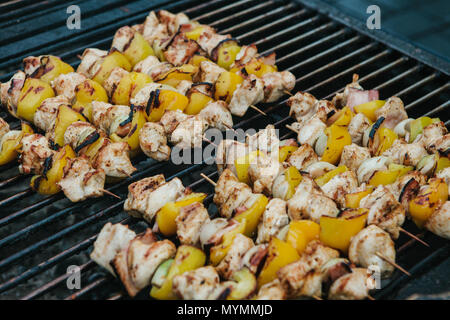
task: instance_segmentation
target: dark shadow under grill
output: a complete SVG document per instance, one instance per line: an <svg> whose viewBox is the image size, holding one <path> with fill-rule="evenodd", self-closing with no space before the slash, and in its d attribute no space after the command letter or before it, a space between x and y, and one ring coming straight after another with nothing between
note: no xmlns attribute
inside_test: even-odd
<svg viewBox="0 0 450 320"><path fill-rule="evenodd" d="M0 23L3 33L0 39L0 81L7 81L20 66L25 56L52 53L76 66L79 60L77 56L87 47L109 48L114 32L121 26L141 23L150 10L163 8L175 12L184 12L191 18L215 27L222 33L230 33L243 44L256 43L260 52L265 53L276 50L278 69L292 71L297 79L296 90L307 91L320 98L329 98L350 82L353 73L359 73L362 87L379 89L381 97L399 96L404 102L408 113L413 118L423 115L442 118L448 128L450 118L449 105L450 101L449 78L444 72L430 67L333 20L326 16L294 2L245 0L238 1L216 0L205 3L199 0L165 1L77 0L69 3L80 5L82 13L82 30L75 31L66 29L66 9L69 1L21 1L0 5ZM123 210L123 202L107 196L74 204L60 194L46 197L33 193L28 186L30 177L18 176L17 163L0 167L0 270L0 292L4 298L75 298L118 299L123 297L119 283L89 260L89 253L98 232L107 221L126 223L139 232L145 229L146 223L129 217ZM162 172L169 179L176 176L196 190L212 193L214 189L199 176L202 171L217 180L215 165L201 164L176 166L172 164L159 163L141 156L132 161L139 170L133 177L109 186L109 190L125 198L128 185L133 181ZM402 235L396 244L398 249L398 262L416 276L449 255L449 242L419 230L410 222L404 227L414 234L421 234L431 247L427 248ZM235 128L263 128L270 123L275 123L283 137L294 137L284 126L293 121L289 116L285 101L258 106L269 114L267 118L252 110L243 118L235 118ZM410 279L397 271L374 296L378 298L389 298ZM82 289L75 292L66 288L66 270L69 265L82 266ZM2 110L0 115L14 127L19 127L19 122ZM140 297L148 298L148 290L143 290ZM211 213L215 206L210 205Z"/></svg>

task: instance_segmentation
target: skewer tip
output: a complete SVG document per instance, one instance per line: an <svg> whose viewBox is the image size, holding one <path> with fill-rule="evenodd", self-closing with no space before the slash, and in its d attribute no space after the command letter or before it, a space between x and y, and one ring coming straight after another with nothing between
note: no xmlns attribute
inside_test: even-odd
<svg viewBox="0 0 450 320"><path fill-rule="evenodd" d="M294 96L293 95L290 91L286 90L283 91L283 92L288 95L290 96Z"/></svg>
<svg viewBox="0 0 450 320"><path fill-rule="evenodd" d="M206 175L204 173L200 173L201 176L207 181L215 187L217 184L216 182L215 182Z"/></svg>
<svg viewBox="0 0 450 320"><path fill-rule="evenodd" d="M116 198L120 200L121 200L121 197L115 194L108 190L104 189L100 189L103 193L107 194Z"/></svg>
<svg viewBox="0 0 450 320"><path fill-rule="evenodd" d="M426 247L430 247L430 245L428 243L421 239L417 236L402 228L400 228L400 231L407 235L413 239L426 246Z"/></svg>
<svg viewBox="0 0 450 320"><path fill-rule="evenodd" d="M288 124L287 123L286 128L287 128L292 131L296 133L297 135L299 133L295 128Z"/></svg>
<svg viewBox="0 0 450 320"><path fill-rule="evenodd" d="M411 277L411 274L406 270L395 262L390 259L386 257L381 253L380 252L376 252L376 255L396 268L408 276Z"/></svg>
<svg viewBox="0 0 450 320"><path fill-rule="evenodd" d="M267 116L267 114L265 112L253 105L250 105L249 107L255 110L261 114L265 116Z"/></svg>

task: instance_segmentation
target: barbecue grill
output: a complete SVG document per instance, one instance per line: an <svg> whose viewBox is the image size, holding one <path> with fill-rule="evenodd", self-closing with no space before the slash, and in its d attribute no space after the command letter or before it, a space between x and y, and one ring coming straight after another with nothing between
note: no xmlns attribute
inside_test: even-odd
<svg viewBox="0 0 450 320"><path fill-rule="evenodd" d="M394 41L387 35L374 39L364 27L324 6L304 1L252 0L214 0L206 3L200 0L167 1L163 0L108 0L102 1L84 0L70 1L60 0L34 1L22 0L0 4L0 26L3 32L0 38L0 81L7 81L20 66L22 59L27 56L51 53L76 66L79 62L78 56L87 46L108 49L115 31L121 26L141 23L150 10L165 9L174 12L183 12L193 19L217 28L222 33L230 33L243 44L255 43L261 53L276 51L279 70L288 70L295 74L297 81L295 90L307 91L319 98L329 98L350 82L353 73L359 73L362 87L379 89L381 97L398 96L404 101L408 114L413 118L424 115L441 118L448 128L450 121L449 62L439 60L400 41ZM129 224L134 231L141 232L147 227L144 222L130 217L123 210L123 202L108 196L73 204L61 194L44 197L35 193L29 187L30 176L19 175L17 164L13 163L0 168L0 292L2 298L113 299L127 298L119 283L88 258L98 232L106 222ZM195 190L212 193L213 189L199 174L204 173L217 180L215 165L200 164L176 166L170 163L160 163L140 155L132 161L139 170L132 177L108 186L109 190L125 199L128 185L136 180L162 172L168 180L176 176ZM408 222L404 227L409 231L422 237L430 244L430 249L403 235L396 242L399 264L403 266L415 277L449 256L450 242L429 233L425 233ZM284 126L292 121L284 101L258 106L267 113L267 118L251 109L244 118L235 119L235 128L250 128L261 129L273 122L284 137L294 136ZM390 298L411 279L397 270L373 295L377 299ZM66 26L66 8L72 4L80 5L82 17L80 30L69 30ZM68 277L67 268L73 264L81 267L81 289L69 290L66 283ZM11 124L12 128L19 127L20 122L2 109L0 115ZM137 298L148 298L148 290L143 290ZM214 212L211 195L205 203Z"/></svg>

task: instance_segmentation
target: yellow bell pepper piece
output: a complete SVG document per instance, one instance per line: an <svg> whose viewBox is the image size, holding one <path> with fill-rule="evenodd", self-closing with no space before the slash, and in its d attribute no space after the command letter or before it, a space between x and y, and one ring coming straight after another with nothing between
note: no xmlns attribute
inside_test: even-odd
<svg viewBox="0 0 450 320"><path fill-rule="evenodd" d="M92 80L96 81L101 85L103 85L104 81L108 78L112 70L117 67L121 67L127 71L131 70L132 66L128 59L121 53L117 51L113 51L107 56L104 59L99 70L93 78Z"/></svg>
<svg viewBox="0 0 450 320"><path fill-rule="evenodd" d="M378 156L382 155L385 151L391 147L395 140L399 139L397 135L394 131L384 127L377 129L374 140L375 145L376 144L378 143L378 147L375 153Z"/></svg>
<svg viewBox="0 0 450 320"><path fill-rule="evenodd" d="M222 100L230 103L232 96L238 85L240 85L243 81L243 77L231 72L227 71L221 73L218 78L215 84L215 88L214 99L217 100Z"/></svg>
<svg viewBox="0 0 450 320"><path fill-rule="evenodd" d="M360 213L355 216L347 218L322 216L320 219L320 239L324 244L333 248L338 249L345 253L346 253L350 244L350 239L363 229L366 223L366 219L368 210L366 209L359 209Z"/></svg>
<svg viewBox="0 0 450 320"><path fill-rule="evenodd" d="M200 26L197 27L190 31L186 32L185 33L186 38L190 39L191 40L197 41L200 36L203 32L205 28L206 27Z"/></svg>
<svg viewBox="0 0 450 320"><path fill-rule="evenodd" d="M313 240L319 238L320 228L319 224L313 221L309 220L296 220L290 222L290 229L297 230L300 232L302 232L305 237L307 243L308 243Z"/></svg>
<svg viewBox="0 0 450 320"><path fill-rule="evenodd" d="M98 83L89 79L76 86L75 91L75 101L72 107L74 110L84 115L90 121L92 121L92 101L108 102L108 95L105 89Z"/></svg>
<svg viewBox="0 0 450 320"><path fill-rule="evenodd" d="M235 285L226 300L241 300L246 299L251 296L254 291L256 290L257 286L257 282L255 277L253 273L249 269L244 267L240 270L233 273L231 280L232 280L238 283Z"/></svg>
<svg viewBox="0 0 450 320"><path fill-rule="evenodd" d="M68 159L77 157L72 148L68 145L66 145L60 149L53 158L52 167L46 172L45 176L38 175L33 177L30 183L31 187L36 191L41 194L46 195L50 195L58 193L60 191L60 187L57 183L62 179L64 171L64 167L66 166Z"/></svg>
<svg viewBox="0 0 450 320"><path fill-rule="evenodd" d="M287 265L300 259L300 257L297 250L288 243L281 240L275 237L272 237L269 244L267 258L264 265L262 270L258 277L258 287L259 287L274 280L279 269Z"/></svg>
<svg viewBox="0 0 450 320"><path fill-rule="evenodd" d="M45 72L39 79L48 83L49 84L57 77L62 74L66 74L72 72L74 72L74 69L68 64L64 62L58 57L50 55L48 56L43 58L42 63L44 64Z"/></svg>
<svg viewBox="0 0 450 320"><path fill-rule="evenodd" d="M326 128L325 133L328 137L326 148L322 157L322 161L328 162L332 164L337 164L341 156L343 149L346 145L350 145L352 142L351 137L346 127L335 125L334 124Z"/></svg>
<svg viewBox="0 0 450 320"><path fill-rule="evenodd" d="M279 162L283 162L294 152L299 148L296 146L283 146L279 148Z"/></svg>
<svg viewBox="0 0 450 320"><path fill-rule="evenodd" d="M0 155L0 165L4 165L18 158L18 152L22 146L21 140L25 136L34 133L32 128L26 123L22 121L21 126L21 130L20 134L11 139L4 139L4 140L1 146Z"/></svg>
<svg viewBox="0 0 450 320"><path fill-rule="evenodd" d="M435 172L437 173L444 169L448 167L450 167L450 159L449 159L446 157L440 157L437 163L436 170Z"/></svg>
<svg viewBox="0 0 450 320"><path fill-rule="evenodd" d="M368 183L368 184L373 186L384 185L388 185L394 183L397 179L405 174L410 171L414 170L414 167L395 164L390 164L387 170L378 171L373 174Z"/></svg>
<svg viewBox="0 0 450 320"><path fill-rule="evenodd" d="M130 132L123 138L114 133L110 135L111 140L115 142L127 142L130 147L130 152L132 155L136 155L140 149L139 136L139 132L144 125L147 121L147 118L145 112L142 108L135 108L132 119Z"/></svg>
<svg viewBox="0 0 450 320"><path fill-rule="evenodd" d="M123 52L124 56L128 59L132 67L133 67L139 62L151 55L155 56L153 49L148 42L140 33L136 32L134 35L133 39L127 49Z"/></svg>
<svg viewBox="0 0 450 320"><path fill-rule="evenodd" d="M347 208L351 208L355 209L360 207L359 206L361 199L373 192L374 188L375 187L368 187L366 190L354 193L350 193L345 195L345 200L346 206Z"/></svg>
<svg viewBox="0 0 450 320"><path fill-rule="evenodd" d="M211 97L200 92L192 92L189 96L189 102L185 110L184 110L186 114L190 115L194 115L197 114L211 102L214 101Z"/></svg>
<svg viewBox="0 0 450 320"><path fill-rule="evenodd" d="M246 229L246 221L242 220L239 225L224 235L223 236L221 244L215 246L210 249L210 257L209 255L210 262L213 266L217 266L220 262L226 255L230 249L232 243L235 237L238 233L243 234Z"/></svg>
<svg viewBox="0 0 450 320"><path fill-rule="evenodd" d="M119 105L130 105L130 99L134 97L145 85L152 82L151 77L145 74L136 72L130 72L121 79L114 92L111 98L112 103Z"/></svg>
<svg viewBox="0 0 450 320"><path fill-rule="evenodd" d="M237 55L241 49L241 47L234 41L228 41L222 44L221 44L218 50L218 53L217 64L221 67L228 70L230 67L235 61Z"/></svg>
<svg viewBox="0 0 450 320"><path fill-rule="evenodd" d="M306 247L308 242L306 237L302 230L301 229L297 229L295 225L291 222L285 241L289 244L294 248L296 249L300 256Z"/></svg>
<svg viewBox="0 0 450 320"><path fill-rule="evenodd" d="M33 122L35 113L37 109L45 99L50 98L56 96L51 86L46 82L42 80L38 79L31 78L27 78L22 89L21 90L18 102L17 109L17 116L21 118L30 122Z"/></svg>
<svg viewBox="0 0 450 320"><path fill-rule="evenodd" d="M171 69L166 73L154 81L159 83L168 85L176 88L181 81L185 80L189 81L193 81L193 77L198 71L198 67L190 64L186 64L179 67L175 67Z"/></svg>
<svg viewBox="0 0 450 320"><path fill-rule="evenodd" d="M284 175L285 175L285 179L288 183L288 189L286 195L286 200L290 199L295 193L296 187L301 183L302 179L302 177L300 173L296 167L292 166L289 167L289 168L285 170Z"/></svg>
<svg viewBox="0 0 450 320"><path fill-rule="evenodd" d="M201 62L205 61L209 61L212 62L211 60L204 56L197 54L195 54L190 58L189 63L190 64L195 66L198 67L200 66Z"/></svg>
<svg viewBox="0 0 450 320"><path fill-rule="evenodd" d="M331 180L335 176L347 171L348 171L348 168L344 165L342 165L326 173L319 177L315 178L315 182L321 187Z"/></svg>
<svg viewBox="0 0 450 320"><path fill-rule="evenodd" d="M180 275L188 271L196 269L205 265L206 257L203 251L195 247L187 245L181 245L178 249L173 262L170 267L163 285L159 288L153 286L150 293L150 296L156 299L163 300L172 300L176 299L176 297L172 290L172 281L175 276Z"/></svg>
<svg viewBox="0 0 450 320"><path fill-rule="evenodd" d="M355 106L354 109L356 113L363 113L367 118L373 122L377 120L377 118L374 112L383 106L384 106L385 102L384 100L374 100L369 102Z"/></svg>
<svg viewBox="0 0 450 320"><path fill-rule="evenodd" d="M164 205L158 212L156 217L156 221L159 229L162 234L168 237L175 235L177 230L175 219L179 214L181 208L196 202L202 202L206 197L206 193L191 193L185 197L175 202L169 202Z"/></svg>
<svg viewBox="0 0 450 320"><path fill-rule="evenodd" d="M82 121L86 122L87 121L84 116L67 105L60 105L58 111L57 116L55 122L55 128L54 143L60 146L64 146L64 134L68 126L77 121Z"/></svg>
<svg viewBox="0 0 450 320"><path fill-rule="evenodd" d="M344 108L339 111L338 110L338 114L332 116L333 120L336 119L334 122L330 123L330 125L333 124L341 126L348 126L350 122L354 116L354 114L351 109L350 107L346 106Z"/></svg>
<svg viewBox="0 0 450 320"><path fill-rule="evenodd" d="M427 117L420 117L420 118L413 120L410 124L410 135L409 142L411 143L416 139L418 135L422 134L424 128L429 125L436 122L438 122L441 120L438 118L432 118L434 119Z"/></svg>
<svg viewBox="0 0 450 320"><path fill-rule="evenodd" d="M261 60L255 59L253 59L245 65L245 71L249 74L253 74L257 76L258 77L262 77L264 74L273 72L277 72L278 70L276 66L264 64Z"/></svg>
<svg viewBox="0 0 450 320"><path fill-rule="evenodd" d="M244 233L246 236L251 237L257 229L259 221L264 212L265 208L268 203L268 198L261 194L257 199L253 205L245 211L235 215L234 219L240 222L246 221L246 227Z"/></svg>
<svg viewBox="0 0 450 320"><path fill-rule="evenodd" d="M237 177L241 183L242 182L243 182L250 185L250 181L248 171L250 164L255 163L256 159L260 154L261 153L257 150L253 151L246 155L238 158L234 160L234 164L236 169Z"/></svg>
<svg viewBox="0 0 450 320"><path fill-rule="evenodd" d="M157 105L157 107L152 106L151 110L147 110L148 118L149 122L158 122L163 115L165 111L170 110L174 111L179 110L184 111L189 102L187 97L175 91L169 90L159 90Z"/></svg>
<svg viewBox="0 0 450 320"><path fill-rule="evenodd" d="M419 228L423 228L424 225L430 216L439 205L444 202L448 200L448 187L444 180L438 178L430 179L429 185L425 188L422 188L416 198L410 201L409 206L409 212L414 222Z"/></svg>

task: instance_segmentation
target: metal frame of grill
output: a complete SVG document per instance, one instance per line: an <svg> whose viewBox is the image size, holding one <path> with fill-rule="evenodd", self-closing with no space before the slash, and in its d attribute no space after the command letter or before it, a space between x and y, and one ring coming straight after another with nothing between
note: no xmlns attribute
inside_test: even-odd
<svg viewBox="0 0 450 320"><path fill-rule="evenodd" d="M25 1L2 5L10 13L1 15L0 27L14 29L14 25L5 17L24 18L20 28L0 41L0 71L0 81L6 81L19 66L25 56L49 53L59 55L65 60L76 66L77 56L87 47L108 48L116 28L142 22L151 9L166 9L175 12L185 12L189 17L214 26L222 33L230 33L244 44L255 43L261 53L276 51L279 69L292 71L297 77L296 90L308 91L320 98L329 98L344 87L355 72L360 74L363 87L380 89L383 97L396 95L404 100L408 114L414 118L420 115L439 116L449 126L449 108L450 101L449 78L444 69L437 70L427 66L436 64L419 62L329 18L325 15L295 2L272 0L241 0L237 1L215 0L206 3L199 0L166 1L162 0L150 2L142 0L130 1L109 0L100 2L81 0L74 2L89 9L83 17L87 27L74 36L66 30L48 38L41 39L43 35L65 27L65 21L56 12L67 7L66 1L54 1L37 2ZM125 298L118 282L88 259L88 254L98 232L107 221L125 223L137 231L145 229L146 224L129 216L122 210L123 202L113 198L92 199L76 204L71 203L60 194L44 197L29 190L27 177L18 175L16 163L0 167L0 293L3 297L28 299L45 298L60 298L73 299L82 298L115 299ZM108 190L125 197L129 183L157 173L164 173L168 179L178 177L193 189L212 194L213 188L200 177L201 172L217 179L216 166L203 164L174 166L166 163L158 163L141 155L132 161L139 171L130 178L109 186ZM415 277L450 254L450 243L429 233L422 233L411 223L406 225L407 229L425 238L432 248L426 248L403 236L397 241L398 261ZM253 111L243 118L235 119L235 128L262 128L273 122L285 139L294 135L284 127L291 121L284 101L258 106L268 114L267 118ZM410 279L397 271L374 296L378 298L389 298ZM67 265L79 264L82 272L82 288L74 293L65 287ZM20 123L2 110L0 114L14 127ZM214 213L210 195L205 202ZM1 52L15 45L17 50Z"/></svg>

